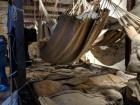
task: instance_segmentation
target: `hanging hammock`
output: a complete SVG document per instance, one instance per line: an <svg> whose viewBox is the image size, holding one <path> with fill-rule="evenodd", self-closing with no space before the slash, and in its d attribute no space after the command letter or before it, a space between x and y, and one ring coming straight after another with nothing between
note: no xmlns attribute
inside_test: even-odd
<svg viewBox="0 0 140 105"><path fill-rule="evenodd" d="M91 19L93 18L89 17L89 14L86 15L86 19L84 16L82 19L78 19L77 16L88 12L86 11L89 10L93 11L95 7L96 6L91 6L87 5L86 0L78 0L77 2L69 13L70 14L67 13L60 16L59 19L58 23L52 35L51 34L51 39L49 40L45 46L40 49L40 57L48 62L55 64L63 64L70 63L78 59L89 50L92 48L92 45L97 38L100 33L104 27L104 26L106 23L109 13L109 7L112 7L110 8L114 9L114 13L116 16L119 22L123 27L127 27L128 24L132 25L138 29L139 29L140 22L140 18L127 11L124 10L114 3L113 3L109 0L101 0L101 4L99 9L96 9L98 14L102 14L101 15L98 19ZM108 9L104 9L107 8L108 8Z"/></svg>
<svg viewBox="0 0 140 105"><path fill-rule="evenodd" d="M123 31L115 30L109 30L106 32L101 36L97 39L93 45L93 47L96 46L110 46L119 42L123 40L121 39L124 39L124 35L125 35Z"/></svg>
<svg viewBox="0 0 140 105"><path fill-rule="evenodd" d="M106 66L111 66L121 61L125 58L125 53L124 48L125 50L125 45L126 44L122 43L122 39L124 39L124 35L125 35L123 31L113 30L109 30L106 32L101 36L97 39L93 45L92 49L90 49L91 53L93 54L95 58L103 64L108 65Z"/></svg>
<svg viewBox="0 0 140 105"><path fill-rule="evenodd" d="M109 14L109 11L107 10L103 10L98 11L103 14L102 15L99 19L92 19L88 17L86 19L84 16L84 20L76 18L77 14L80 15L78 14L84 13L81 11L81 7L84 5L85 6L83 0L78 0L78 3L75 4L78 6L74 6L74 7L70 12L69 14L64 14L59 17L59 20L57 25L51 37L51 38L43 48L41 48L40 53L40 57L45 60L51 63L57 64L61 64L70 63L74 61L77 57L77 59L81 57L85 52L89 50L92 44L98 36L103 28ZM78 4L79 2L79 6ZM76 11L75 9L76 7Z"/></svg>
<svg viewBox="0 0 140 105"><path fill-rule="evenodd" d="M101 18L100 16L100 19L94 22L94 23L88 37L87 38L87 39L84 46L83 47L81 52L77 58L77 60L80 59L81 56L85 53L90 50L91 47L92 49L92 45L93 43L97 38L104 27L107 20L108 14L109 16L109 12L106 8L102 13L103 14Z"/></svg>
<svg viewBox="0 0 140 105"><path fill-rule="evenodd" d="M125 45L123 44L121 45L120 41L123 39L125 34L124 35L123 31L117 30L108 30L104 35L104 37L99 37L95 42L91 50L90 50L91 52L94 56L97 59L102 63L109 66L113 65L119 62L125 58L125 53L123 49L125 48ZM134 26L138 31L140 27L140 18L138 16L140 16L138 10L139 12L139 6L137 6L130 12L133 12L131 13L127 12L129 11L124 10L117 5L113 3L110 3L110 6L113 10L114 8L114 13L122 27L127 27L129 25ZM135 53L132 53L131 55L130 62L128 68L129 72L138 72L139 70L139 68L138 67L140 62L139 61ZM133 40L132 47L133 49L133 45L136 46L137 46L135 42L135 45ZM116 50L115 44L117 44L117 48ZM135 16L133 13L137 14L137 16ZM105 46L104 48L101 46Z"/></svg>
<svg viewBox="0 0 140 105"><path fill-rule="evenodd" d="M74 50L74 45L77 43L79 43L79 46L81 42L82 44L82 37L86 36L88 34L89 30L90 27L89 27L92 22L91 20L87 20L83 21L75 18L76 17L66 15L62 15L60 18L60 19L57 26L56 27L56 28L53 33L53 35L52 35L50 40L48 42L45 47L41 49L41 58L43 58L47 60L48 62L55 63L60 62L59 59L61 59L66 56L71 52L68 51L72 50L70 51ZM75 49L78 50L78 48ZM82 34L79 34L80 33Z"/></svg>

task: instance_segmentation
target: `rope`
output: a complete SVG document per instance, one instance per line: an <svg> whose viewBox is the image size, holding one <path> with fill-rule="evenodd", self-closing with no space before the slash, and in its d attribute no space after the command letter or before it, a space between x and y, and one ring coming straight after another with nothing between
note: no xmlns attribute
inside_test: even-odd
<svg viewBox="0 0 140 105"><path fill-rule="evenodd" d="M36 3L37 2L33 1L34 5L34 21L36 21Z"/></svg>
<svg viewBox="0 0 140 105"><path fill-rule="evenodd" d="M112 13L116 15L119 22L122 26L127 27L128 25L132 25L133 26L137 29L139 28L140 24L140 18L137 16L121 8L120 5L122 1L123 0L120 0L119 5L116 4L112 2L110 2L110 7L115 11Z"/></svg>
<svg viewBox="0 0 140 105"><path fill-rule="evenodd" d="M39 6L47 20L49 17L49 16L48 12L45 7L42 1L43 0L39 0Z"/></svg>
<svg viewBox="0 0 140 105"><path fill-rule="evenodd" d="M54 8L54 12L57 12L58 8L57 8L59 1L60 0L56 0L55 3Z"/></svg>
<svg viewBox="0 0 140 105"><path fill-rule="evenodd" d="M113 15L120 6L120 5L122 2L122 0L120 0L120 1L116 9L114 9L114 12L110 15ZM112 3L111 1L110 4Z"/></svg>

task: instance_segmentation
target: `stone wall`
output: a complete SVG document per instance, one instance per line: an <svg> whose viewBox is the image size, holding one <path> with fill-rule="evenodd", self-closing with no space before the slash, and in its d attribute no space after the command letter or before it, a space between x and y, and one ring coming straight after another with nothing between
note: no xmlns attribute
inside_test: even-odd
<svg viewBox="0 0 140 105"><path fill-rule="evenodd" d="M0 1L0 34L6 36L7 36L7 8L8 6L7 1Z"/></svg>

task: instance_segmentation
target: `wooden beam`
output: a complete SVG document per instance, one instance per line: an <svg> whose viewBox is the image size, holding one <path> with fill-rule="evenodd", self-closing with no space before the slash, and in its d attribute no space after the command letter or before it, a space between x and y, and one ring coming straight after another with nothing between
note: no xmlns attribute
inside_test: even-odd
<svg viewBox="0 0 140 105"><path fill-rule="evenodd" d="M59 15L65 12L71 8L73 3L72 1L74 0L59 0L58 5L56 10L54 10L55 2L57 0L43 0L43 4L44 4L51 18L56 18L54 19L58 18ZM34 20L35 17L37 19L40 18L41 13L39 11L39 4L38 0L28 1L30 0L24 0L24 17L27 21L29 19ZM25 21L24 22L25 24Z"/></svg>
<svg viewBox="0 0 140 105"><path fill-rule="evenodd" d="M30 3L24 2L24 6L34 6L38 7L39 5L39 1L34 2L36 3ZM64 4L58 3L57 7L68 8L72 6L72 4ZM46 7L47 6L54 7L55 5L55 3L47 2L47 1L43 3Z"/></svg>
<svg viewBox="0 0 140 105"><path fill-rule="evenodd" d="M42 17L38 14L37 13L34 17L34 14L27 13L23 15L25 16L23 17L28 18L35 18L36 17L37 18ZM56 18L60 15L56 14L49 14L49 17L54 18Z"/></svg>
<svg viewBox="0 0 140 105"><path fill-rule="evenodd" d="M59 0L58 3L65 4L73 4L73 0ZM28 3L32 4L30 3L38 2L38 0L24 0L24 2ZM50 3L55 3L57 1L55 0L42 0L43 3L47 2Z"/></svg>
<svg viewBox="0 0 140 105"><path fill-rule="evenodd" d="M61 4L73 4L73 0L59 0L58 3ZM55 0L42 0L44 4L45 2L49 3L55 3L57 1ZM38 0L33 0L36 2L38 2Z"/></svg>
<svg viewBox="0 0 140 105"><path fill-rule="evenodd" d="M8 2L6 1L0 1L0 7L8 8Z"/></svg>
<svg viewBox="0 0 140 105"><path fill-rule="evenodd" d="M36 18L37 21L40 17L38 15L35 19L33 15L31 15L27 16L29 15L26 16L25 14L24 18L25 16L24 21L24 25L28 25L26 26L31 25L33 25ZM49 14L51 18L57 19L59 15L51 15Z"/></svg>
<svg viewBox="0 0 140 105"><path fill-rule="evenodd" d="M35 15L37 13L39 14L37 15L42 14L40 12L36 10L36 11L31 10L27 10L23 13L25 14L28 13L26 14L31 14ZM49 14L62 14L64 12L58 12L52 11L48 11Z"/></svg>
<svg viewBox="0 0 140 105"><path fill-rule="evenodd" d="M57 8L55 11L54 7L52 7L46 6L46 10L49 11L64 12L66 11L70 8L61 8L63 7ZM30 10L31 11L38 11L38 8L35 8L31 6L24 6L24 10L26 11Z"/></svg>
<svg viewBox="0 0 140 105"><path fill-rule="evenodd" d="M137 0L127 0L127 10L130 11L134 8L136 1Z"/></svg>

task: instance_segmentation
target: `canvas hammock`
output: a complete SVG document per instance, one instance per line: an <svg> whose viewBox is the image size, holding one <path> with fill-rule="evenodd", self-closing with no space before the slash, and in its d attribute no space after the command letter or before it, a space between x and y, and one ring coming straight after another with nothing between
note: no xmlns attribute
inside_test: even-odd
<svg viewBox="0 0 140 105"><path fill-rule="evenodd" d="M111 66L121 61L125 58L125 53L124 48L125 50L125 44L121 41L124 39L124 35L125 35L123 31L115 30L107 30L109 31L105 32L102 36L98 37L96 41L94 43L91 49L90 50L92 54L93 54L95 58L103 64L108 65L106 66Z"/></svg>
<svg viewBox="0 0 140 105"><path fill-rule="evenodd" d="M43 48L41 48L41 55L40 53L41 58L42 58L51 63L58 64L70 63L76 59L80 58L85 52L89 50L92 44L98 36L105 24L108 16L109 15L109 11L106 9L98 11L103 14L102 15L99 19L86 18L82 19L84 20L76 18L77 14L81 14L80 8L81 8L83 2L81 0L77 1L81 3L80 4L79 6L77 2L76 5L78 6L74 6L74 7L70 12L69 14L64 14L59 17L59 20L57 25L52 35L51 34L51 38Z"/></svg>
<svg viewBox="0 0 140 105"><path fill-rule="evenodd" d="M110 46L119 42L123 40L125 35L124 31L120 31L116 29L117 30L109 30L105 32L102 36L98 37L98 39L94 42L93 47L96 46Z"/></svg>
<svg viewBox="0 0 140 105"><path fill-rule="evenodd" d="M140 16L138 12L139 11L139 7L138 4L139 4L138 2L136 6L130 13L124 10L117 6L118 5L113 4L112 7L112 8L116 8L114 7L113 6L115 6L119 9L116 9L115 15L117 15L117 17L120 17L120 14L124 13L124 17L123 15L119 20L121 24L122 22L122 27L119 25L118 24L113 26L113 30L109 28L109 30L105 33L99 37L97 39L94 43L92 49L90 50L91 52L97 60L106 65L110 66L115 64L125 59L125 55L124 48L125 50L125 45L122 41L122 40L124 37L125 33L123 32L123 27L127 27L125 26L130 25L131 25L138 29L139 29L139 17L136 17L139 16ZM130 60L130 64L133 60L131 58ZM134 64L138 63L136 59ZM131 13L133 13L137 16L135 16L132 14ZM111 27L112 29L112 24ZM134 57L132 58L134 59ZM133 47L133 44L132 45ZM132 54L131 55L132 57ZM136 68L136 65L135 66Z"/></svg>
<svg viewBox="0 0 140 105"><path fill-rule="evenodd" d="M47 43L45 46L40 49L40 57L48 62L55 64L63 64L70 63L74 61L79 59L82 55L92 48L92 45L104 27L104 24L105 26L109 14L109 10L104 8L107 8L111 6L114 10L114 12L118 18L119 23L124 27L125 27L129 24L135 26L138 30L140 21L139 17L136 16L122 9L117 5L107 0L101 0L102 3L101 4L99 8L97 13L102 15L97 19L92 19L87 13L86 19L84 16L82 19L78 19L77 16L88 12L85 10L89 10L93 11L95 6L88 6L86 2L86 0L78 0L76 4L73 7L71 11L60 16L59 19L58 23L54 31L51 36L51 38ZM125 16L121 17L123 13L127 14Z"/></svg>

